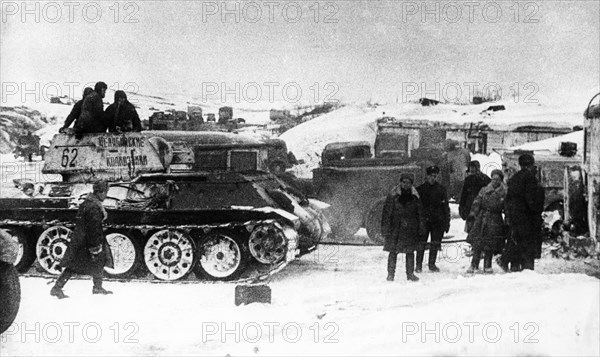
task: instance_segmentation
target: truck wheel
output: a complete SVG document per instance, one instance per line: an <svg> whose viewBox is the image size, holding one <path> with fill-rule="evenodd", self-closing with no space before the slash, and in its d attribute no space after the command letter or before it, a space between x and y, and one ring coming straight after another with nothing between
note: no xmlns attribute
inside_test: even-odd
<svg viewBox="0 0 600 357"><path fill-rule="evenodd" d="M0 333L4 333L14 321L19 309L21 298L20 284L17 271L14 265L4 262L0 262L0 305L3 309L0 309Z"/></svg>
<svg viewBox="0 0 600 357"><path fill-rule="evenodd" d="M329 213L326 211L325 215L326 219L330 222L332 235L338 240L344 241L345 240L351 240L350 238L360 229L361 225L362 218L360 212L356 211L352 211L345 214L341 217L336 218L327 214Z"/></svg>
<svg viewBox="0 0 600 357"><path fill-rule="evenodd" d="M144 259L147 267L152 274L161 280L172 281L182 278L191 271L194 264L195 252L195 246L193 240L185 233L181 231L168 229L163 229L153 234L149 239L144 248Z"/></svg>
<svg viewBox="0 0 600 357"><path fill-rule="evenodd" d="M384 239L381 230L381 220L384 203L384 200L380 200L375 203L368 212L365 220L365 224L368 237L370 238L372 242L378 245L382 245L384 243Z"/></svg>
<svg viewBox="0 0 600 357"><path fill-rule="evenodd" d="M36 253L39 265L45 271L54 275L58 275L63 271L59 264L63 257L73 234L72 230L63 226L54 226L43 231L38 240L36 247Z"/></svg>
<svg viewBox="0 0 600 357"><path fill-rule="evenodd" d="M4 230L10 235L16 238L19 244L18 251L16 259L14 263L15 267L20 274L27 271L35 259L35 247L26 232L20 229L16 228L8 228Z"/></svg>
<svg viewBox="0 0 600 357"><path fill-rule="evenodd" d="M198 246L198 263L196 271L197 275L201 278L206 278L212 280L233 280L240 276L245 270L249 257L248 248L243 244L241 239L238 235L231 231L223 230L215 230L200 239Z"/></svg>
<svg viewBox="0 0 600 357"><path fill-rule="evenodd" d="M137 270L141 264L143 253L138 240L123 232L116 231L111 233L107 234L106 238L111 250L113 258L114 268L105 267L104 270L109 277L118 278L127 278L132 276Z"/></svg>

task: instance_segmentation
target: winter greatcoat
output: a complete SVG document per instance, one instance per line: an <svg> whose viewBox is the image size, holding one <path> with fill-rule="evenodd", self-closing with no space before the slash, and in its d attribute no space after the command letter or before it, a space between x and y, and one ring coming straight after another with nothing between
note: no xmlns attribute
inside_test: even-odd
<svg viewBox="0 0 600 357"><path fill-rule="evenodd" d="M90 193L85 200L79 207L76 219L76 227L64 256L60 264L63 268L69 268L80 274L94 275L101 274L104 266L113 267L113 256L102 229L102 223L105 218L106 212L96 194ZM102 251L96 261L92 261L90 249L102 245Z"/></svg>
<svg viewBox="0 0 600 357"><path fill-rule="evenodd" d="M502 214L504 209L504 202L506 194L506 188L502 183L495 189L490 182L486 187L482 188L473 203L469 216L470 218L474 218L474 222L470 230L466 241L472 245L474 249L479 249L484 251L499 252L503 249L506 235L506 231L504 221Z"/></svg>
<svg viewBox="0 0 600 357"><path fill-rule="evenodd" d="M78 121L76 121L74 128L77 134L92 133L101 133L106 132L107 126L104 121L104 113L102 96L94 91L83 100L82 111Z"/></svg>
<svg viewBox="0 0 600 357"><path fill-rule="evenodd" d="M450 221L450 212L446 189L437 181L432 184L426 181L417 188L423 207L424 218L427 224L438 227L444 230L449 227Z"/></svg>
<svg viewBox="0 0 600 357"><path fill-rule="evenodd" d="M543 187L539 183L534 173L533 169L522 169L509 179L508 184L507 193L505 201L507 218L511 231L511 237L521 254L531 259L540 257L541 249L541 216L544 206L545 193Z"/></svg>
<svg viewBox="0 0 600 357"><path fill-rule="evenodd" d="M425 232L425 225L422 205L417 192L413 187L410 192L403 191L399 188L395 189L391 194L387 196L383 209L381 225L384 238L384 251L400 253L411 253L419 249L424 244L422 240Z"/></svg>
<svg viewBox="0 0 600 357"><path fill-rule="evenodd" d="M140 118L133 104L126 100L121 105L114 103L108 106L105 112L105 123L108 123L109 131L112 132L117 132L117 126L121 132L140 132L142 129Z"/></svg>
<svg viewBox="0 0 600 357"><path fill-rule="evenodd" d="M482 188L488 185L492 181L489 177L481 172L478 172L471 175L467 176L464 183L459 203L459 214L463 220L467 220L473 203L478 194Z"/></svg>

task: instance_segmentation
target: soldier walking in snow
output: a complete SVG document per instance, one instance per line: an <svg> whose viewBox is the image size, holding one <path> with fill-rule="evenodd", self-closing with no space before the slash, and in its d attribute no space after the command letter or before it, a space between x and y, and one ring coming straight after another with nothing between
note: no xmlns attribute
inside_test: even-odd
<svg viewBox="0 0 600 357"><path fill-rule="evenodd" d="M450 212L447 193L445 188L436 180L440 171L437 166L431 166L426 169L427 177L426 181L417 188L420 197L423 205L426 231L423 240L426 242L431 234L431 245L429 251L429 258L428 267L431 272L439 272L439 268L435 265L437 257L438 250L441 246L441 241L445 232L448 232L450 227ZM417 253L416 272L421 272L425 249L424 245Z"/></svg>
<svg viewBox="0 0 600 357"><path fill-rule="evenodd" d="M406 271L407 279L411 281L419 281L418 277L414 275L415 264L414 251L419 249L420 237L424 235L425 231L423 212L422 205L417 192L413 185L413 178L407 174L402 174L400 179L401 183L387 197L384 205L381 223L382 231L384 238L384 251L389 252L387 268L388 272L387 281L394 281L398 253L406 253Z"/></svg>
<svg viewBox="0 0 600 357"><path fill-rule="evenodd" d="M468 232L473 222L472 220L468 220L469 215L473 202L482 188L488 185L491 181L488 176L480 171L480 163L477 161L471 161L469 164L469 174L465 180L459 203L459 214L462 219L466 221L465 228L465 232Z"/></svg>
<svg viewBox="0 0 600 357"><path fill-rule="evenodd" d="M93 276L93 294L112 294L112 292L104 289L102 283L104 266L113 267L113 257L102 229L102 222L107 216L102 204L107 195L108 189L108 183L104 181L94 183L93 192L89 194L78 210L75 231L60 264L64 269L51 290L50 294L61 299L69 297L61 290L67 282L75 273Z"/></svg>
<svg viewBox="0 0 600 357"><path fill-rule="evenodd" d="M541 249L541 214L543 210L545 194L536 177L533 155L523 154L518 159L521 170L509 179L506 200L506 212L507 222L510 228L510 233L501 262L503 269L507 270L509 262L511 266L511 271L519 271L523 269L534 270L534 259L540 255Z"/></svg>

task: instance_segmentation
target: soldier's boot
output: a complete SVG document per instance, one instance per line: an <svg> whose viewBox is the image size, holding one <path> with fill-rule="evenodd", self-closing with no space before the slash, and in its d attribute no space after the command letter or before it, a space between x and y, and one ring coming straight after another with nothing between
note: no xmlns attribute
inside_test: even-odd
<svg viewBox="0 0 600 357"><path fill-rule="evenodd" d="M387 277L387 281L394 281L396 267L397 257L397 253L393 252L390 252L388 258L388 262L387 269L388 273Z"/></svg>
<svg viewBox="0 0 600 357"><path fill-rule="evenodd" d="M504 272L509 272L508 262L506 260L501 254L496 260L496 262Z"/></svg>
<svg viewBox="0 0 600 357"><path fill-rule="evenodd" d="M432 246L429 251L429 259L428 266L430 271L433 272L439 272L440 270L435 264L436 262L438 250L437 251L437 246Z"/></svg>
<svg viewBox="0 0 600 357"><path fill-rule="evenodd" d="M416 265L415 272L417 273L421 273L422 271L422 264L424 257L424 250L418 250L416 256Z"/></svg>
<svg viewBox="0 0 600 357"><path fill-rule="evenodd" d="M52 288L49 295L57 297L58 299L62 299L70 297L64 293L62 289L72 275L72 273L69 269L65 269L57 279L54 286Z"/></svg>
<svg viewBox="0 0 600 357"><path fill-rule="evenodd" d="M102 286L102 278L100 277L93 277L94 287L93 285L92 293L95 294L100 294L104 295L113 294L113 292L105 289Z"/></svg>
<svg viewBox="0 0 600 357"><path fill-rule="evenodd" d="M484 259L484 273L488 274L492 274L493 272L492 265L492 261L493 253L488 251L488 252L483 253L485 254Z"/></svg>
<svg viewBox="0 0 600 357"><path fill-rule="evenodd" d="M406 253L406 268L407 280L412 281L419 281L419 278L414 274L415 268L415 258L414 253Z"/></svg>

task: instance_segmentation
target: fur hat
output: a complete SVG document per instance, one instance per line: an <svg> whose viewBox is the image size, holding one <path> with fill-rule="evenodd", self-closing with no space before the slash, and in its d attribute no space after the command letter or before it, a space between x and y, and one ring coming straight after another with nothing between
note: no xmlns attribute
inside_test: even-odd
<svg viewBox="0 0 600 357"><path fill-rule="evenodd" d="M502 181L504 179L504 175L502 171L498 169L495 169L492 171L490 176L493 177L494 175L498 175Z"/></svg>
<svg viewBox="0 0 600 357"><path fill-rule="evenodd" d="M534 165L535 161L533 156L529 154L524 154L520 156L519 155L518 162L521 167L526 167Z"/></svg>
<svg viewBox="0 0 600 357"><path fill-rule="evenodd" d="M121 90L116 90L114 96L114 101L116 102L121 98L127 100L127 96L125 92Z"/></svg>
<svg viewBox="0 0 600 357"><path fill-rule="evenodd" d="M106 181L100 180L102 181L98 181L93 184L93 192L95 193L108 192L109 186L108 182Z"/></svg>
<svg viewBox="0 0 600 357"><path fill-rule="evenodd" d="M413 176L407 173L402 173L400 176L400 181L402 181L406 179L410 180L411 184L414 183L414 179Z"/></svg>
<svg viewBox="0 0 600 357"><path fill-rule="evenodd" d="M440 170L439 167L438 167L434 165L434 166L427 167L426 172L427 175L435 174L439 174Z"/></svg>

